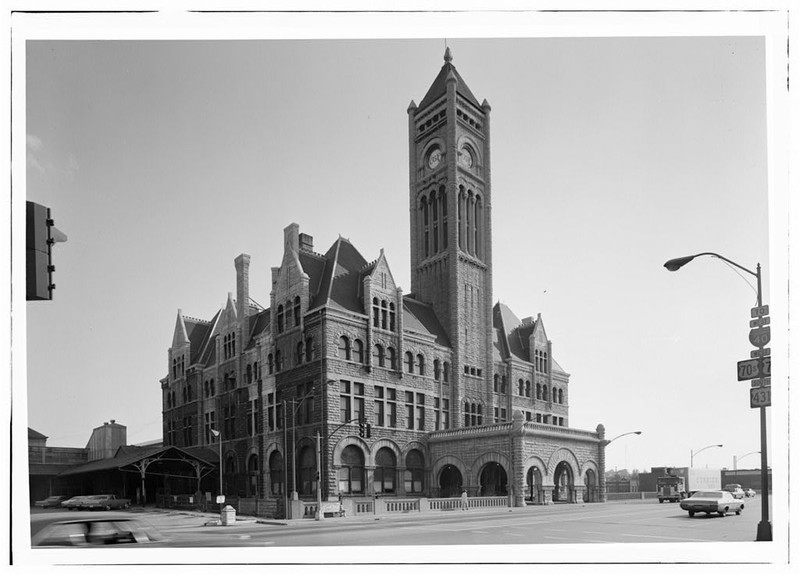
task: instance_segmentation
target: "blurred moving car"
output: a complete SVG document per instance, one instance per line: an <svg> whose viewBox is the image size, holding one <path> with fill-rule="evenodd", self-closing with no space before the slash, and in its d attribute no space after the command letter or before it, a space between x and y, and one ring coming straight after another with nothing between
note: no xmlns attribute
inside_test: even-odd
<svg viewBox="0 0 800 576"><path fill-rule="evenodd" d="M692 496L681 501L680 506L682 509L687 510L690 517L694 516L696 512L704 512L707 514L717 513L721 516L725 516L729 512L735 512L736 516L740 514L744 508L744 504L742 500L736 498L727 490L713 491L698 491Z"/></svg>
<svg viewBox="0 0 800 576"><path fill-rule="evenodd" d="M736 498L741 499L745 497L745 493L741 485L737 483L732 483L730 484L726 484L722 489L729 492Z"/></svg>
<svg viewBox="0 0 800 576"><path fill-rule="evenodd" d="M745 490L745 497L749 497L748 498L757 496L756 495L755 489L749 488Z"/></svg>
<svg viewBox="0 0 800 576"><path fill-rule="evenodd" d="M43 500L36 501L34 505L43 508L61 508L61 503L67 499L65 496L51 496Z"/></svg>
<svg viewBox="0 0 800 576"><path fill-rule="evenodd" d="M109 518L105 516L95 516L85 518L62 521L50 524L32 536L31 545L37 547L93 546L108 545L160 543L166 539L148 523L142 520L123 517L115 518Z"/></svg>
<svg viewBox="0 0 800 576"><path fill-rule="evenodd" d="M82 496L75 496L66 500L61 503L62 508L66 508L70 510L76 509L80 509L81 505L88 496L80 495Z"/></svg>
<svg viewBox="0 0 800 576"><path fill-rule="evenodd" d="M103 494L101 495L92 495L87 497L79 506L80 509L93 510L127 509L130 504L130 499L119 498L113 494Z"/></svg>

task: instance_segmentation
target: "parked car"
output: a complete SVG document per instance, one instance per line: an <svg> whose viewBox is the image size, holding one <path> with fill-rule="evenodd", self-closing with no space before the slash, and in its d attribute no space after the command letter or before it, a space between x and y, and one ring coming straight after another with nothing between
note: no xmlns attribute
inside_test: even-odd
<svg viewBox="0 0 800 576"><path fill-rule="evenodd" d="M756 495L756 493L754 489L750 488L749 488L745 490L745 496L749 498L757 496Z"/></svg>
<svg viewBox="0 0 800 576"><path fill-rule="evenodd" d="M67 499L65 496L51 496L43 500L36 501L34 505L43 508L61 508L61 503Z"/></svg>
<svg viewBox="0 0 800 576"><path fill-rule="evenodd" d="M726 490L713 491L698 491L692 496L681 501L680 506L682 509L687 510L690 517L694 516L696 512L704 512L707 514L717 513L721 516L725 516L729 512L735 512L738 516L744 508L744 502L740 499L735 498L732 493Z"/></svg>
<svg viewBox="0 0 800 576"><path fill-rule="evenodd" d="M94 495L87 497L79 507L79 508L89 510L106 510L128 508L130 504L130 499L119 498L113 494L103 494L101 495Z"/></svg>
<svg viewBox="0 0 800 576"><path fill-rule="evenodd" d="M745 497L745 493L741 485L736 483L731 483L724 486L723 490L730 492L735 498L741 499Z"/></svg>
<svg viewBox="0 0 800 576"><path fill-rule="evenodd" d="M125 518L113 518L103 515L63 521L49 524L32 536L31 543L33 547L93 546L104 545L135 544L160 543L165 539L158 531L145 521L139 519Z"/></svg>
<svg viewBox="0 0 800 576"><path fill-rule="evenodd" d="M84 500L88 498L88 496L83 495L79 496L75 496L66 500L61 503L61 506L70 510L76 509L80 509L81 506Z"/></svg>

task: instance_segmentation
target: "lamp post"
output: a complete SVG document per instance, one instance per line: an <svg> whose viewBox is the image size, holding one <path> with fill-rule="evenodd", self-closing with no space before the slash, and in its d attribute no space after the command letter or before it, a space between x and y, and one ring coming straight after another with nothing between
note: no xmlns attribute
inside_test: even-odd
<svg viewBox="0 0 800 576"><path fill-rule="evenodd" d="M630 431L618 435L613 438L609 440L605 440L603 446L603 450L611 443L616 440L622 437L629 435L641 435L643 431ZM605 478L605 470L602 470L603 476ZM607 494L607 484L605 484L605 491Z"/></svg>
<svg viewBox="0 0 800 576"><path fill-rule="evenodd" d="M767 464L767 441L766 418L766 407L762 405L760 411L761 476L762 490L762 503L761 518L757 531L757 541L771 541L773 536L769 519L768 477ZM667 261L663 266L670 271L676 271L699 256L711 256L722 260L751 275L756 277L757 283L757 306L762 308L761 265L757 263L756 271L754 272L718 254L711 252L705 252L678 258Z"/></svg>
<svg viewBox="0 0 800 576"><path fill-rule="evenodd" d="M742 459L748 456L755 454L760 454L760 451L753 451L740 456L734 456L733 461L734 475L738 480L738 462Z"/></svg>
<svg viewBox="0 0 800 576"><path fill-rule="evenodd" d="M721 444L713 444L704 447L699 450L695 451L690 451L690 467L693 467L693 460L694 456L707 449L715 447L723 447L723 445Z"/></svg>
<svg viewBox="0 0 800 576"><path fill-rule="evenodd" d="M222 445L221 432L214 429L209 429L213 436L219 439L218 449L219 457L219 496L223 496L223 483L222 476L223 472L222 463Z"/></svg>

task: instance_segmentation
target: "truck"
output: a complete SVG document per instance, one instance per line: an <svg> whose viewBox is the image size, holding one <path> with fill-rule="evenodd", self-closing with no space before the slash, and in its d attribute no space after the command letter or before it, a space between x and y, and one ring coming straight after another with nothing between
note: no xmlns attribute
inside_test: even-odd
<svg viewBox="0 0 800 576"><path fill-rule="evenodd" d="M676 502L688 497L700 490L720 490L721 482L721 471L717 469L681 467L665 468L666 474L657 478L656 485L658 500L660 504L665 501Z"/></svg>

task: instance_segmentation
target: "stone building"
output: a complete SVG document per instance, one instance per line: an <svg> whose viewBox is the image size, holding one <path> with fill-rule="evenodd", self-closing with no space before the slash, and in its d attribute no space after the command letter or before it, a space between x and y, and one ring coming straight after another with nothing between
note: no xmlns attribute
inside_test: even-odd
<svg viewBox="0 0 800 576"><path fill-rule="evenodd" d="M442 68L422 100L408 106L411 285L408 293L395 283L386 253L368 261L351 242L341 236L326 251L315 252L313 238L294 223L284 229L284 254L280 266L272 268L269 309L262 309L250 298L248 254L235 258L236 291L210 320L191 318L178 311L172 344L168 352L169 374L162 380L164 445L222 447L223 491L230 496L281 499L296 491L301 499L315 498L319 465L322 499L382 497L453 497L465 489L473 496L508 496L511 504L593 501L603 498L604 430L582 431L569 427L569 375L557 362L541 316L519 319L507 306L493 301L490 105L479 103L453 65L448 48Z"/></svg>

